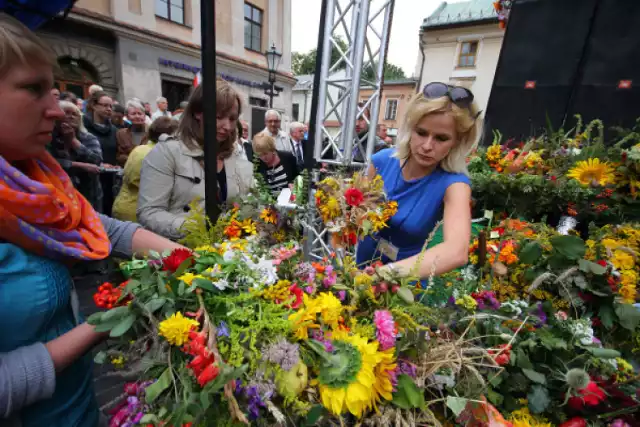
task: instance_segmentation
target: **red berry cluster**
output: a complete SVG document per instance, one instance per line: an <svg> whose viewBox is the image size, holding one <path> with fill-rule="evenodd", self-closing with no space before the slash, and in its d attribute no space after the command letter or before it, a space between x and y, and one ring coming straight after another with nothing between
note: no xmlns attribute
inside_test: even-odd
<svg viewBox="0 0 640 427"><path fill-rule="evenodd" d="M606 211L610 208L605 204L596 204L592 203L591 206L593 210L597 213L601 213Z"/></svg>
<svg viewBox="0 0 640 427"><path fill-rule="evenodd" d="M507 344L501 344L495 349L491 349L488 351L498 365L503 366L509 363L510 359L511 351L511 345Z"/></svg>
<svg viewBox="0 0 640 427"><path fill-rule="evenodd" d="M596 198L601 199L606 198L610 198L613 194L613 189L604 189L600 194L596 195Z"/></svg>
<svg viewBox="0 0 640 427"><path fill-rule="evenodd" d="M126 281L115 287L110 283L106 282L99 286L98 291L93 296L95 304L100 308L110 309L114 307L126 305L131 299L130 295L125 297L126 298L121 299L124 290L128 282Z"/></svg>
<svg viewBox="0 0 640 427"><path fill-rule="evenodd" d="M388 282L384 281L383 281L375 285L372 286L372 290L376 295L386 293L390 291L395 294L400 289L400 285L394 284L390 286Z"/></svg>
<svg viewBox="0 0 640 427"><path fill-rule="evenodd" d="M215 379L219 373L219 368L215 363L215 356L206 346L206 334L202 332L197 332L193 331L189 333L189 340L184 346L182 351L195 357L186 366L193 371L200 386L203 387L209 382Z"/></svg>

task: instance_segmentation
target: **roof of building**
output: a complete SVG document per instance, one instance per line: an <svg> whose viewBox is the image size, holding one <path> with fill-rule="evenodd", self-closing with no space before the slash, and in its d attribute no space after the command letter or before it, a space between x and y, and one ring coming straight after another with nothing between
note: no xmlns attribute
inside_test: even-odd
<svg viewBox="0 0 640 427"><path fill-rule="evenodd" d="M414 85L417 83L417 79L413 78L404 78L406 79L388 80L384 80L384 84L385 86L390 85Z"/></svg>
<svg viewBox="0 0 640 427"><path fill-rule="evenodd" d="M314 75L312 74L308 74L304 75L298 75L294 77L297 79L297 82L293 89L294 91L297 90L308 90L312 88L313 88L314 79Z"/></svg>
<svg viewBox="0 0 640 427"><path fill-rule="evenodd" d="M459 25L467 25L484 21L493 20L497 20L497 13L494 8L493 3L494 0L470 0L470 1L455 3L443 2L429 17L425 18L421 26L422 29L444 26Z"/></svg>

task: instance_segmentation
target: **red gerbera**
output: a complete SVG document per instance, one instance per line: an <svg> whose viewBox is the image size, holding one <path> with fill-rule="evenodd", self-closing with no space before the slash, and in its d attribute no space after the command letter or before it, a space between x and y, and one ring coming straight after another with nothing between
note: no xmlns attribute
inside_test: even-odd
<svg viewBox="0 0 640 427"><path fill-rule="evenodd" d="M364 199L364 195L363 194L359 189L355 188L349 188L344 193L347 205L355 207L358 206L362 203Z"/></svg>
<svg viewBox="0 0 640 427"><path fill-rule="evenodd" d="M596 406L605 399L605 394L603 390L592 380L588 385L588 386L578 391L578 395L570 397L568 401L569 406L575 410L582 410L585 405L590 406Z"/></svg>
<svg viewBox="0 0 640 427"><path fill-rule="evenodd" d="M303 294L304 294L303 290L299 288L297 284L293 284L289 289L290 292L292 296L295 296L295 300L291 303L289 308L296 309L298 309L303 303Z"/></svg>
<svg viewBox="0 0 640 427"><path fill-rule="evenodd" d="M174 249L169 256L165 257L162 261L163 265L163 270L168 271L175 272L183 262L193 256L193 254L190 250L182 248ZM194 261L192 258L192 265Z"/></svg>

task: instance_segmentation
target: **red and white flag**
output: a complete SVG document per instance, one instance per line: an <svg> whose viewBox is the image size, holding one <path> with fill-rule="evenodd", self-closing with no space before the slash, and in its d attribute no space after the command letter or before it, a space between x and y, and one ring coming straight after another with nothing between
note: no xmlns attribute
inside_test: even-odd
<svg viewBox="0 0 640 427"><path fill-rule="evenodd" d="M193 81L193 87L195 87L199 86L202 82L202 77L201 72L198 72L194 78Z"/></svg>

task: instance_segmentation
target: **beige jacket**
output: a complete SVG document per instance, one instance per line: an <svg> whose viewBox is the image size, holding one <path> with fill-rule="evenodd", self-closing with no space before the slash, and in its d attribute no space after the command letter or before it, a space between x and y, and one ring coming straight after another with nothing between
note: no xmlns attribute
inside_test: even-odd
<svg viewBox="0 0 640 427"><path fill-rule="evenodd" d="M156 145L143 161L141 174L137 210L137 216L139 223L149 230L173 240L181 239L184 235L180 230L189 214L189 204L197 199L204 208L205 189L204 172L200 162L205 153L201 149L191 150L175 138L171 138L165 142ZM230 158L224 160L227 182L227 200L243 196L254 186L253 165L235 152Z"/></svg>

